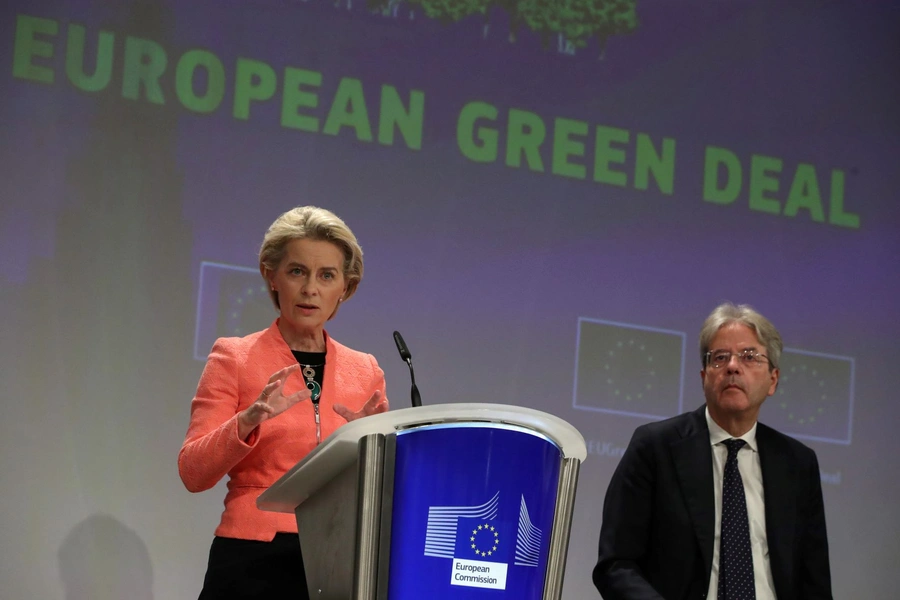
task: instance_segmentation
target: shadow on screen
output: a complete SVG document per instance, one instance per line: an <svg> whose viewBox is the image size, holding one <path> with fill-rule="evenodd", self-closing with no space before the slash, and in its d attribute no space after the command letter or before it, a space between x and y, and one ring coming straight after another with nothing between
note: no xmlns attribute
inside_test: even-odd
<svg viewBox="0 0 900 600"><path fill-rule="evenodd" d="M148 600L153 598L152 586L153 576L149 553L143 541L134 531L112 517L105 515L93 515L75 526L62 543L58 555L65 600Z"/></svg>

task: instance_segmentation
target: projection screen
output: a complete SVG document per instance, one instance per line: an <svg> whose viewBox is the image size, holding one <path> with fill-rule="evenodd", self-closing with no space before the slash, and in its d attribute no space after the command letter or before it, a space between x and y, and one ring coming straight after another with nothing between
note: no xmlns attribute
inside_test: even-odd
<svg viewBox="0 0 900 600"><path fill-rule="evenodd" d="M0 587L3 598L197 598L224 495L224 482L201 494L186 492L175 466L197 381L214 339L265 329L276 316L259 275L256 256L265 229L281 212L304 203L327 207L348 222L365 250L364 281L326 329L343 344L374 354L384 370L392 407L409 405L409 377L390 334L401 330L413 354L423 403L494 402L542 409L576 425L589 446L580 477L564 589L565 599L600 598L591 582L605 489L634 428L702 405L697 335L704 317L721 301L749 303L777 324L786 342L780 390L764 404L760 420L812 446L821 464L835 598L893 598L900 583L898 399L900 384L900 246L898 72L900 10L894 2L806 1L651 2L592 0L564 3L473 0L266 0L106 2L10 2L3 6L0 245L2 410L0 414Z"/></svg>

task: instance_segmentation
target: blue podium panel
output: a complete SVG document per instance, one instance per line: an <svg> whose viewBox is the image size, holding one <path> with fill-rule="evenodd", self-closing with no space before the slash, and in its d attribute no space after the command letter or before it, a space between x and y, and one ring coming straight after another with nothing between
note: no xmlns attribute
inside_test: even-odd
<svg viewBox="0 0 900 600"><path fill-rule="evenodd" d="M514 426L488 423L481 424L465 423L427 426L397 433L388 600L452 599L538 600L542 597L562 454L556 444L536 432Z"/></svg>

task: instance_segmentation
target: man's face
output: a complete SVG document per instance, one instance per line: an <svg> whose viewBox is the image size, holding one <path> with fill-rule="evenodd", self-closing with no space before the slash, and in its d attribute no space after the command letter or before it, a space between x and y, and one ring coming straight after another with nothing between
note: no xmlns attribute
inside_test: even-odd
<svg viewBox="0 0 900 600"><path fill-rule="evenodd" d="M717 416L726 419L737 417L756 419L761 406L765 398L775 393L779 374L778 369L770 369L769 362L749 363L741 360L739 355L747 350L766 355L766 350L760 342L752 329L740 323L730 323L720 328L711 341L709 348L711 352L721 351L730 352L732 356L728 362L718 367L708 362L701 374L707 405L713 418L718 421Z"/></svg>

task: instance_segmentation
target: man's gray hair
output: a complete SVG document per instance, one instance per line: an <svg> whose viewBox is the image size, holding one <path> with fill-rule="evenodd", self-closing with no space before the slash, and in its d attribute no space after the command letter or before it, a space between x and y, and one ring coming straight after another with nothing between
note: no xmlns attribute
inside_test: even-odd
<svg viewBox="0 0 900 600"><path fill-rule="evenodd" d="M773 324L766 318L750 306L745 304L738 305L728 302L716 307L710 314L704 322L700 332L700 354L703 367L706 368L706 354L711 350L709 346L714 336L723 326L733 323L740 323L752 329L763 346L770 362L770 369L778 367L780 358L783 348L782 338Z"/></svg>

